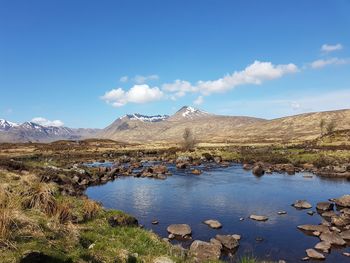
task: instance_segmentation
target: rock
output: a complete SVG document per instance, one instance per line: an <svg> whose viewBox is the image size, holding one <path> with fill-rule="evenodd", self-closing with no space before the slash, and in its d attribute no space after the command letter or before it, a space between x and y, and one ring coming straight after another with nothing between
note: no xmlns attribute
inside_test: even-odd
<svg viewBox="0 0 350 263"><path fill-rule="evenodd" d="M305 261L307 261L311 259L308 257L304 257L300 260Z"/></svg>
<svg viewBox="0 0 350 263"><path fill-rule="evenodd" d="M210 240L210 244L211 243L220 247L221 250L223 247L220 241L214 238L211 238Z"/></svg>
<svg viewBox="0 0 350 263"><path fill-rule="evenodd" d="M263 237L261 237L259 236L254 239L258 242L262 242L264 240Z"/></svg>
<svg viewBox="0 0 350 263"><path fill-rule="evenodd" d="M237 239L236 239L231 235L216 235L215 238L216 239L226 248L230 250L232 250L238 247L239 245L239 243Z"/></svg>
<svg viewBox="0 0 350 263"><path fill-rule="evenodd" d="M154 219L151 223L154 225L160 224L159 223L159 221L155 220Z"/></svg>
<svg viewBox="0 0 350 263"><path fill-rule="evenodd" d="M201 159L207 161L213 161L214 160L213 156L209 153L204 153L203 152L202 157Z"/></svg>
<svg viewBox="0 0 350 263"><path fill-rule="evenodd" d="M307 213L308 215L312 216L316 213L313 211L307 211Z"/></svg>
<svg viewBox="0 0 350 263"><path fill-rule="evenodd" d="M122 213L110 217L108 220L109 225L113 227L122 226L138 226L138 220L134 217L126 214L122 214Z"/></svg>
<svg viewBox="0 0 350 263"><path fill-rule="evenodd" d="M177 163L176 165L176 168L181 169L186 169L187 165L187 163L183 163L185 162L181 163Z"/></svg>
<svg viewBox="0 0 350 263"><path fill-rule="evenodd" d="M336 173L343 173L347 172L347 166L345 165L341 165L343 166L335 166L333 167L333 171Z"/></svg>
<svg viewBox="0 0 350 263"><path fill-rule="evenodd" d="M167 227L167 231L172 234L176 236L180 236L183 237L191 235L192 231L189 225L185 224L172 224Z"/></svg>
<svg viewBox="0 0 350 263"><path fill-rule="evenodd" d="M314 165L309 163L306 163L302 165L303 169L310 171L311 170L314 168Z"/></svg>
<svg viewBox="0 0 350 263"><path fill-rule="evenodd" d="M194 169L190 172L195 175L200 175L202 173L201 170L197 169Z"/></svg>
<svg viewBox="0 0 350 263"><path fill-rule="evenodd" d="M238 221L244 221L244 218L242 217L238 219L240 220Z"/></svg>
<svg viewBox="0 0 350 263"><path fill-rule="evenodd" d="M339 215L341 216L336 215L331 218L331 223L336 226L341 227L343 227L349 224L350 224L350 219L345 216Z"/></svg>
<svg viewBox="0 0 350 263"><path fill-rule="evenodd" d="M243 169L246 170L251 170L252 169L252 165L246 163L244 164L243 165Z"/></svg>
<svg viewBox="0 0 350 263"><path fill-rule="evenodd" d="M234 235L231 235L234 239L239 240L241 239L241 235L236 234L232 234Z"/></svg>
<svg viewBox="0 0 350 263"><path fill-rule="evenodd" d="M321 202L317 203L317 207L316 205L317 210L324 211L328 211L333 210L334 205L332 204L334 203L326 202Z"/></svg>
<svg viewBox="0 0 350 263"><path fill-rule="evenodd" d="M313 249L307 249L306 252L308 257L314 259L325 259L325 256L322 254Z"/></svg>
<svg viewBox="0 0 350 263"><path fill-rule="evenodd" d="M153 173L158 174L165 174L169 171L168 170L167 166L163 165L156 165L152 167Z"/></svg>
<svg viewBox="0 0 350 263"><path fill-rule="evenodd" d="M260 221L267 221L268 219L268 217L259 215L250 215L250 217L249 218L253 220Z"/></svg>
<svg viewBox="0 0 350 263"><path fill-rule="evenodd" d="M339 198L335 199L334 200L335 204L342 207L350 207L350 195L345 195Z"/></svg>
<svg viewBox="0 0 350 263"><path fill-rule="evenodd" d="M315 245L315 249L319 250L325 253L329 253L329 251L331 248L331 244L325 241L322 241L320 242Z"/></svg>
<svg viewBox="0 0 350 263"><path fill-rule="evenodd" d="M277 214L280 215L284 215L288 213L285 211L278 211Z"/></svg>
<svg viewBox="0 0 350 263"><path fill-rule="evenodd" d="M174 261L167 257L163 256L161 257L159 257L154 260L153 263L174 263Z"/></svg>
<svg viewBox="0 0 350 263"><path fill-rule="evenodd" d="M344 252L341 254L347 257L350 257L350 253L348 252Z"/></svg>
<svg viewBox="0 0 350 263"><path fill-rule="evenodd" d="M196 258L198 262L204 262L212 260L218 260L221 254L221 247L215 244L202 241L198 240L196 240L191 244L189 252Z"/></svg>
<svg viewBox="0 0 350 263"><path fill-rule="evenodd" d="M296 227L301 230L313 232L316 231L323 233L325 232L329 232L329 230L327 226L323 225L311 225L305 224L307 225L300 225Z"/></svg>
<svg viewBox="0 0 350 263"><path fill-rule="evenodd" d="M170 239L174 239L175 237L175 235L173 234L169 234L168 237Z"/></svg>
<svg viewBox="0 0 350 263"><path fill-rule="evenodd" d="M214 229L218 229L222 227L222 225L219 221L210 219L211 220L207 220L203 222L205 224Z"/></svg>
<svg viewBox="0 0 350 263"><path fill-rule="evenodd" d="M262 166L261 165L257 165L253 167L252 173L256 176L262 176L265 172Z"/></svg>
<svg viewBox="0 0 350 263"><path fill-rule="evenodd" d="M332 218L330 217L337 216L337 214L333 211L327 211L325 212L324 212L320 215L323 217Z"/></svg>
<svg viewBox="0 0 350 263"><path fill-rule="evenodd" d="M215 158L214 156L214 161L217 163L221 163L222 161L222 157L220 156L216 156Z"/></svg>
<svg viewBox="0 0 350 263"><path fill-rule="evenodd" d="M308 209L312 208L312 205L305 200L296 200L292 206L293 206L298 209Z"/></svg>
<svg viewBox="0 0 350 263"><path fill-rule="evenodd" d="M176 163L189 163L193 161L193 158L190 156L180 156L176 159Z"/></svg>
<svg viewBox="0 0 350 263"><path fill-rule="evenodd" d="M340 236L340 234L333 232L325 232L320 235L320 239L329 243L332 245L337 245L342 246L346 244L345 240Z"/></svg>
<svg viewBox="0 0 350 263"><path fill-rule="evenodd" d="M350 230L348 230L341 232L340 235L344 240L350 240Z"/></svg>
<svg viewBox="0 0 350 263"><path fill-rule="evenodd" d="M341 213L346 215L350 216L350 208L344 208L340 210Z"/></svg>

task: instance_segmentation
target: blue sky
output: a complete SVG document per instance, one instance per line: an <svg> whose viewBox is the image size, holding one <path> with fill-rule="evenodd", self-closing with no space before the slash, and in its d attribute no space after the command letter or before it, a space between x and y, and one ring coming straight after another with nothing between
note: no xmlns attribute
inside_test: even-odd
<svg viewBox="0 0 350 263"><path fill-rule="evenodd" d="M77 1L38 1L0 0L0 118L21 122L39 117L46 119L42 123L58 120L70 127L105 127L118 117L127 113L137 112L145 114L171 114L183 105L192 105L213 113L231 115L244 115L271 118L313 111L350 108L350 2L346 0L272 1L223 1L206 0L178 1Z"/></svg>

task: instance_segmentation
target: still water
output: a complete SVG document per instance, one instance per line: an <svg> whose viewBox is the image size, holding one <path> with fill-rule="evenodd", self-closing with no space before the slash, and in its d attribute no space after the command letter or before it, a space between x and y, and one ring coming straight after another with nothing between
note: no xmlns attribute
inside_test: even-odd
<svg viewBox="0 0 350 263"><path fill-rule="evenodd" d="M238 234L242 236L239 249L233 258L226 256L222 258L227 261L232 261L244 255L252 255L265 260L278 260L283 259L289 262L299 262L301 258L305 256L305 249L313 247L320 240L315 237L307 236L295 227L302 224L319 224L322 219L318 214L311 216L305 213L309 210L297 210L290 205L297 199L306 199L315 207L316 203L350 193L350 181L342 180L328 180L313 176L313 178L304 178L302 173L294 175L279 174L265 175L261 177L256 177L249 171L243 170L241 164L232 164L229 168L215 167L206 170L199 176L190 174L189 171L179 171L173 166L168 166L173 175L164 180L144 178L121 177L104 185L94 186L87 189L87 195L91 198L101 202L105 207L121 210L135 216L146 229L151 229L162 237L168 237L166 229L168 225L176 223L185 223L191 225L193 240L198 240L208 241L217 234ZM349 247L346 249L332 249L331 254L327 255L327 262L350 262L349 258L341 255L342 251L350 251ZM222 229L216 230L210 228L201 222L208 219L215 219L220 221L223 225ZM269 220L265 222L257 222L246 218L252 214L268 216ZM287 215L278 215L277 211L285 210ZM158 226L150 223L155 219L159 221ZM262 237L264 241L256 241L256 237ZM186 247L190 243L182 243ZM240 221L241 216L246 219Z"/></svg>

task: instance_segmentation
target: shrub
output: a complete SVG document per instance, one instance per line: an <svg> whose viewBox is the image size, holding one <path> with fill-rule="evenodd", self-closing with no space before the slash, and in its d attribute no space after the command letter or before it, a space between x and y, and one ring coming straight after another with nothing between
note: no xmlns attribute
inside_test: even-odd
<svg viewBox="0 0 350 263"><path fill-rule="evenodd" d="M101 209L100 205L96 202L88 199L85 199L83 202L83 216L84 220L89 220L95 217Z"/></svg>

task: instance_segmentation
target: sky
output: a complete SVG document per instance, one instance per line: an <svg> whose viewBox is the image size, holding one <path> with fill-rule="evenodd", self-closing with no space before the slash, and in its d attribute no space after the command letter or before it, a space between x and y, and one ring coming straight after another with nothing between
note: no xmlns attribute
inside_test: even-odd
<svg viewBox="0 0 350 263"><path fill-rule="evenodd" d="M69 0L0 0L0 117L18 123L30 120L45 125L76 127L103 128L122 115L135 112L148 115L163 114L172 114L182 106L189 105L215 114L252 116L270 119L307 112L350 108L350 0L311 0L307 1L253 0L232 1L228 0L179 0L175 1L153 0L97 1Z"/></svg>

